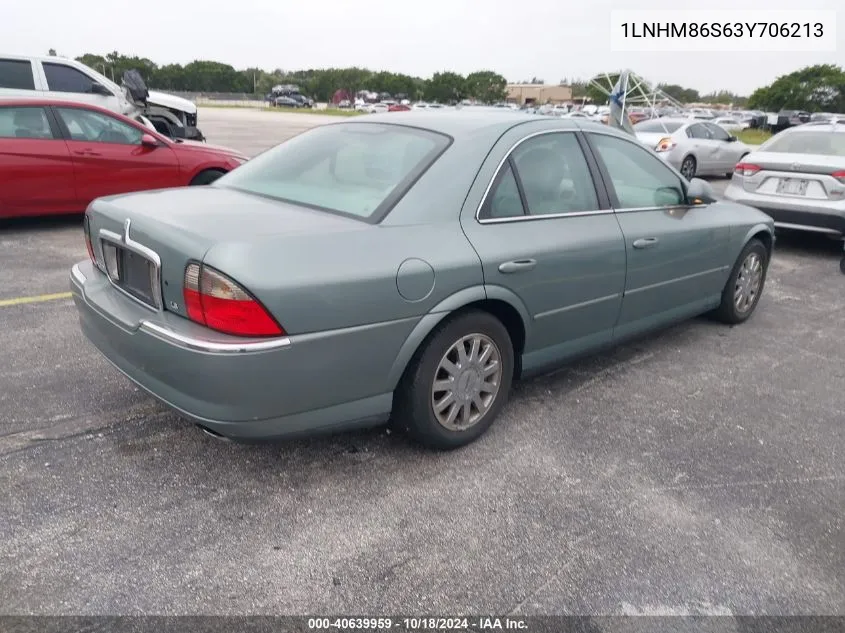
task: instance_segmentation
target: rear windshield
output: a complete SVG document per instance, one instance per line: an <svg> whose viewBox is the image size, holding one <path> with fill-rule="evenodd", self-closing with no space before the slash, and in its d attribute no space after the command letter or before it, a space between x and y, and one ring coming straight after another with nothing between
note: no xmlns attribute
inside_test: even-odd
<svg viewBox="0 0 845 633"><path fill-rule="evenodd" d="M311 129L256 157L217 181L214 186L226 187L370 221L378 221L451 142L449 137L430 131L395 125L371 123L346 123L325 125Z"/></svg>
<svg viewBox="0 0 845 633"><path fill-rule="evenodd" d="M845 157L845 134L828 130L821 130L811 131L797 131L785 133L772 138L761 146L760 150L770 152L810 154Z"/></svg>
<svg viewBox="0 0 845 633"><path fill-rule="evenodd" d="M659 120L652 120L639 123L634 126L634 130L637 132L648 133L673 133L679 129L684 123L680 122L670 121L662 122Z"/></svg>

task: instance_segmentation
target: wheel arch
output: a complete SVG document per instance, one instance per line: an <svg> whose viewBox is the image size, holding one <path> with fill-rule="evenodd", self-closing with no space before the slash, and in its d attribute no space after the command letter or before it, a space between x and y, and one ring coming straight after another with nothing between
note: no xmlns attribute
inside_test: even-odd
<svg viewBox="0 0 845 633"><path fill-rule="evenodd" d="M767 250L767 255L770 260L773 252L775 239L774 234L770 227L764 224L759 224L752 227L746 234L741 244L740 249L744 248L746 244L753 239L758 239L763 243Z"/></svg>
<svg viewBox="0 0 845 633"><path fill-rule="evenodd" d="M511 338L514 350L514 377L518 377L521 371L521 358L529 332L529 314L522 301L511 291L499 286L475 286L460 291L445 299L423 316L405 340L390 371L388 383L391 389L395 389L413 360L422 350L439 325L459 314L472 310L485 311L497 318L506 328Z"/></svg>

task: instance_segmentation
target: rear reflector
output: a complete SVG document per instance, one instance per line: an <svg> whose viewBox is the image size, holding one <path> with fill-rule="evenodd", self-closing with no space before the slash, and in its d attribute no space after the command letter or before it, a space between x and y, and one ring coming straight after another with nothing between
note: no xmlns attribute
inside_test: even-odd
<svg viewBox="0 0 845 633"><path fill-rule="evenodd" d="M735 167L735 173L745 177L746 176L752 176L762 169L758 166L753 164L740 162Z"/></svg>
<svg viewBox="0 0 845 633"><path fill-rule="evenodd" d="M278 336L285 335L284 331L262 305L244 289L235 282L215 269L192 262L185 270L183 294L187 315L192 321L221 332L233 335L247 337Z"/></svg>

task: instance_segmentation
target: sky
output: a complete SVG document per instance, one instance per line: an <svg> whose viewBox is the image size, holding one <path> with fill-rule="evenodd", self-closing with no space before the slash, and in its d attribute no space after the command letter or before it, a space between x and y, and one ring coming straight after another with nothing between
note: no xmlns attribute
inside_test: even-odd
<svg viewBox="0 0 845 633"><path fill-rule="evenodd" d="M196 59L221 61L237 68L296 69L356 66L426 77L447 70L465 74L477 70L494 70L513 82L539 77L552 84L564 79L587 79L598 74L628 68L650 81L682 85L705 93L725 89L743 96L798 68L819 63L845 64L845 5L839 0L741 0L574 0L414 0L148 0L124 11L128 3L102 0L40 0L36 2L9 0L3 8L0 24L0 54L46 55L51 47L67 58L87 53L104 54L111 51L146 57L159 64L186 63ZM763 21L773 9L794 9L798 3L803 10L841 8L836 18L835 52L614 52L611 42L611 10L642 9L654 10L705 9L718 16L722 10L753 10Z"/></svg>

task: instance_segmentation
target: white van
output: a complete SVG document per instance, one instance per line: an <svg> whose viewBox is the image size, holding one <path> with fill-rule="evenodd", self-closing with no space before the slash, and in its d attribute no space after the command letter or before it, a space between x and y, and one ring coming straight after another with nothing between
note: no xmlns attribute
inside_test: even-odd
<svg viewBox="0 0 845 633"><path fill-rule="evenodd" d="M197 106L190 101L171 95L147 90L140 76L134 70L126 73L123 87L118 85L95 70L75 60L56 57L38 57L7 55L0 54L0 98L24 98L31 97L58 99L93 104L136 119L169 137L196 140L205 140L197 127Z"/></svg>

